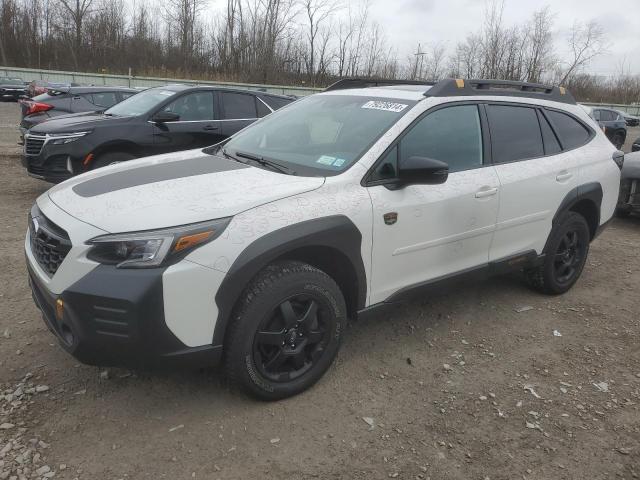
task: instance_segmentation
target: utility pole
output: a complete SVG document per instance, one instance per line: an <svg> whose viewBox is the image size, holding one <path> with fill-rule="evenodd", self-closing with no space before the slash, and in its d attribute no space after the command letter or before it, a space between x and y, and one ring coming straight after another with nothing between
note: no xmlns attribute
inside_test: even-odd
<svg viewBox="0 0 640 480"><path fill-rule="evenodd" d="M414 68L412 74L412 80L419 80L422 75L423 66L424 60L424 56L427 52L421 51L421 45L419 42L416 53L414 54L415 58Z"/></svg>

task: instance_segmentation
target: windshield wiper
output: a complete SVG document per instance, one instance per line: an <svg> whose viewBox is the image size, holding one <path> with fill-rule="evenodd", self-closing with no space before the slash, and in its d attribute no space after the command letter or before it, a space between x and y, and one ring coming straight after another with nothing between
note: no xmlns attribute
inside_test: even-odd
<svg viewBox="0 0 640 480"><path fill-rule="evenodd" d="M263 166L269 167L272 169L281 173L290 174L294 175L296 172L287 167L271 160L266 159L260 156L238 151L234 153L238 157L245 158L253 161Z"/></svg>
<svg viewBox="0 0 640 480"><path fill-rule="evenodd" d="M221 151L224 157L235 161L244 164L248 163L246 162L245 162L228 153L225 148L220 148L215 146L209 148L213 149L209 152L205 152L208 153L213 154L215 153L215 149L218 148L219 151Z"/></svg>

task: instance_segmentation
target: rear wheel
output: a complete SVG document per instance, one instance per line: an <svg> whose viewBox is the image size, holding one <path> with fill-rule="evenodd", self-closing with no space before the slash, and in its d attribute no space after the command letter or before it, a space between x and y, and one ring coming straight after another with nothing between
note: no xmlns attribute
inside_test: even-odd
<svg viewBox="0 0 640 480"><path fill-rule="evenodd" d="M323 272L307 264L299 262L285 261L270 265L257 275L245 292L231 324L225 342L225 369L228 377L245 391L263 400L276 400L300 393L315 383L330 366L338 351L346 320L346 308L343 296L335 281Z"/></svg>
<svg viewBox="0 0 640 480"><path fill-rule="evenodd" d="M91 164L91 168L94 169L100 168L105 166L119 163L125 161L131 160L137 157L129 153L125 152L108 152L102 154L95 158Z"/></svg>
<svg viewBox="0 0 640 480"><path fill-rule="evenodd" d="M550 235L543 264L535 269L528 270L526 274L529 282L535 289L547 294L562 294L569 290L575 283L581 274L585 264L589 249L590 234L588 225L584 217L577 213L569 211L564 213L557 222Z"/></svg>

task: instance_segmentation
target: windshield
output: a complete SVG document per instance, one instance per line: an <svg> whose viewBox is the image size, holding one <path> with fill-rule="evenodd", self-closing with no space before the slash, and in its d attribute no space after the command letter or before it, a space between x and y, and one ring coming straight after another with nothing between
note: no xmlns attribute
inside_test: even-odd
<svg viewBox="0 0 640 480"><path fill-rule="evenodd" d="M176 91L168 90L159 88L158 90L154 88L140 92L128 98L108 109L104 112L106 115L125 116L134 116L146 113L163 101L177 93Z"/></svg>
<svg viewBox="0 0 640 480"><path fill-rule="evenodd" d="M249 128L232 137L224 147L225 152L240 157L248 155L271 160L287 166L291 170L303 175L323 176L334 175L345 170L361 157L371 145L414 105L415 101L344 95L314 95L295 102L271 114Z"/></svg>

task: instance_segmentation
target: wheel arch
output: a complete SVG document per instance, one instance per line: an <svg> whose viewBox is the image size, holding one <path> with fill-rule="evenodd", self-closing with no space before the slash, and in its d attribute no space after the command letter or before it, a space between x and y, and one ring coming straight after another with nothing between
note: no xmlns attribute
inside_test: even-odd
<svg viewBox="0 0 640 480"><path fill-rule="evenodd" d="M573 189L565 196L552 221L552 230L556 225L562 214L568 211L572 211L581 214L587 222L589 228L591 240L593 240L597 234L600 224L600 214L603 195L602 185L598 182L592 182L578 186ZM547 244L544 250L547 251Z"/></svg>
<svg viewBox="0 0 640 480"><path fill-rule="evenodd" d="M213 338L213 345L224 344L225 332L234 310L248 283L266 266L278 260L296 260L304 262L322 270L334 279L342 291L347 304L348 314L353 317L366 304L367 282L365 269L361 254L362 236L360 231L350 219L342 214L305 221L276 230L261 237L246 247L233 263L216 294L215 299L219 311Z"/></svg>
<svg viewBox="0 0 640 480"><path fill-rule="evenodd" d="M115 140L113 141L106 142L93 149L94 159L96 159L101 155L106 153L117 152L125 152L138 157L140 153L140 147L135 143L130 141L124 140Z"/></svg>

